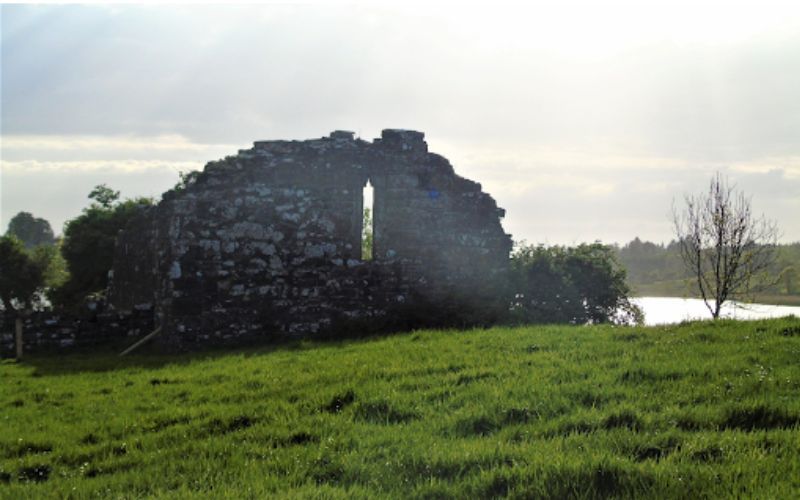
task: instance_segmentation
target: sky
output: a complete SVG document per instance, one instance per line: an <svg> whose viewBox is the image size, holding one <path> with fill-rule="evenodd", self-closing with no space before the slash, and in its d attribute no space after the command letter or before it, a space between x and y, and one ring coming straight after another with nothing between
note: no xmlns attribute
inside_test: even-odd
<svg viewBox="0 0 800 500"><path fill-rule="evenodd" d="M59 234L65 221L79 215L93 186L104 182L127 197L158 196L177 182L179 174L251 146L254 140L316 138L338 129L351 130L364 139L378 138L385 127L425 131L430 150L448 157L459 175L478 181L508 212L502 224L517 242L571 244L596 240L623 243L637 237L662 243L672 239L671 208L687 194L702 192L716 171L751 197L754 210L777 222L785 242L800 241L800 2L587 2L339 4L194 5L2 5L2 43L0 133L0 230L4 231L11 216L23 210L48 219Z"/></svg>

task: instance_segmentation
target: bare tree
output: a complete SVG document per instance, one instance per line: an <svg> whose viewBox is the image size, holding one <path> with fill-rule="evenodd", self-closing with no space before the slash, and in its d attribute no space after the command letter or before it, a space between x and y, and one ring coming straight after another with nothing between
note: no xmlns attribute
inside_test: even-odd
<svg viewBox="0 0 800 500"><path fill-rule="evenodd" d="M701 296L714 319L718 319L722 305L727 301L746 298L772 283L766 270L775 259L778 230L774 221L753 215L751 200L717 173L711 180L707 193L684 196L685 205L681 211L673 205L673 221L676 235L680 244L683 261L697 283Z"/></svg>

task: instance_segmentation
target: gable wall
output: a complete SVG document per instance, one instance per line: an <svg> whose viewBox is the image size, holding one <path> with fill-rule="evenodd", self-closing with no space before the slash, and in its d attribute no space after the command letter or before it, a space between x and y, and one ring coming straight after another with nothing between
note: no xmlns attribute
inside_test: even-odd
<svg viewBox="0 0 800 500"><path fill-rule="evenodd" d="M500 280L507 265L511 242L498 222L502 212L477 183L458 177L446 159L428 152L421 132L388 130L374 143L354 139L344 132L319 140L258 142L238 155L208 164L196 181L181 192L167 193L159 206L119 238L121 244L147 232L148 251L140 254L154 272L152 296L159 322L166 332L161 341L179 349L199 344L243 342L278 336L319 335L350 327L384 329L403 326L410 316L434 305L444 317L464 309L490 316L498 306ZM362 190L368 179L374 187L374 261L360 261ZM137 297L118 301L121 306L145 299L147 285L125 286L133 274L121 270L136 260L119 247L113 288L136 290ZM447 320L431 318L431 324Z"/></svg>

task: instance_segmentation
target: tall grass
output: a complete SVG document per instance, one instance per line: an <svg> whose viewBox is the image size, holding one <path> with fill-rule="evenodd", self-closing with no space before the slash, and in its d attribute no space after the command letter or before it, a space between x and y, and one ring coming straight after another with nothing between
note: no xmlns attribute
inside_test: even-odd
<svg viewBox="0 0 800 500"><path fill-rule="evenodd" d="M541 327L460 331L420 331L394 336L326 343L302 342L253 350L170 356L144 353L120 359L113 353L32 357L24 363L0 363L0 498L253 498L278 497L341 498L467 498L734 497L797 498L800 486L800 320L791 318L756 322L698 322L663 328Z"/></svg>

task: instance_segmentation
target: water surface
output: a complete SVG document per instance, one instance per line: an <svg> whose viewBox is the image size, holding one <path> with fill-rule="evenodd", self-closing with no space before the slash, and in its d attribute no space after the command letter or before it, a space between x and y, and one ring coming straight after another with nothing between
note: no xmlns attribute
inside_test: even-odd
<svg viewBox="0 0 800 500"><path fill-rule="evenodd" d="M676 323L686 320L711 319L711 314L701 299L689 299L670 297L636 297L631 300L641 307L645 314L645 325L652 325ZM740 319L759 319L780 317L792 315L800 317L800 307L732 302L727 302L722 306L721 317Z"/></svg>

